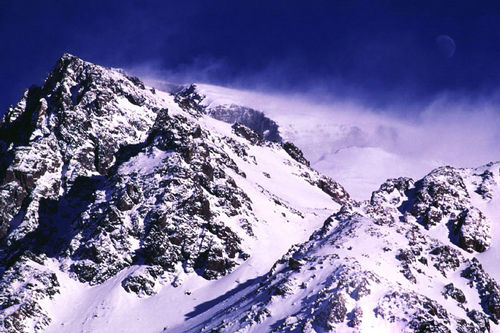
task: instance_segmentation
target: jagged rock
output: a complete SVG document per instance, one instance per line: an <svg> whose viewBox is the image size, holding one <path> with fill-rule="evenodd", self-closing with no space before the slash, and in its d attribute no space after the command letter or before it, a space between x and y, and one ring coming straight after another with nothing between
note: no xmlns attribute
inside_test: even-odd
<svg viewBox="0 0 500 333"><path fill-rule="evenodd" d="M139 294L144 294L150 296L155 293L153 288L154 286L154 282L142 276L128 276L122 283L124 289L128 292L133 292Z"/></svg>
<svg viewBox="0 0 500 333"><path fill-rule="evenodd" d="M144 92L126 77L108 69L85 62L66 53L57 63L41 88L31 88L17 106L6 113L1 123L5 136L0 139L10 148L0 159L5 161L5 155L10 156L10 162L0 180L0 202L4 208L0 218L0 227L4 235L11 221L17 216L24 227L9 235L10 242L17 242L38 226L38 201L42 198L50 198L56 200L60 192L68 191L79 176L89 177L97 173L105 174L115 160L114 155L121 145L134 144L144 139L143 131L151 125L157 108L153 101L142 105L144 112L136 113L129 99L140 100ZM118 124L110 129L108 124Z"/></svg>
<svg viewBox="0 0 500 333"><path fill-rule="evenodd" d="M117 204L117 208L121 211L126 211L131 209L134 205L134 203L127 193L126 192L122 194L118 200Z"/></svg>
<svg viewBox="0 0 500 333"><path fill-rule="evenodd" d="M305 158L302 151L292 143L290 142L284 142L282 146L285 151L294 159L300 163L301 163L307 166L310 166L310 162Z"/></svg>
<svg viewBox="0 0 500 333"><path fill-rule="evenodd" d="M285 279L281 280L283 281L278 282L274 288L272 295L276 295L283 296L289 295L292 291L292 289L289 285L289 281Z"/></svg>
<svg viewBox="0 0 500 333"><path fill-rule="evenodd" d="M314 182L313 183L317 186L324 192L330 196L334 201L339 202L348 202L350 198L348 193L344 189L342 186L328 177L324 176Z"/></svg>
<svg viewBox="0 0 500 333"><path fill-rule="evenodd" d="M473 258L469 265L462 273L462 277L469 279L469 285L476 288L480 298L481 298L481 305L485 313L490 316L490 318L495 324L499 324L500 314L500 287L497 282L488 275L484 270L482 266L476 258Z"/></svg>
<svg viewBox="0 0 500 333"><path fill-rule="evenodd" d="M377 314L390 321L403 320L404 316L411 314L411 319L408 325L412 332L451 332L448 327L450 324L450 316L446 310L436 302L426 297L410 292L402 292L395 291L385 295L375 310Z"/></svg>
<svg viewBox="0 0 500 333"><path fill-rule="evenodd" d="M389 205L398 207L407 199L405 193L409 190L414 186L414 181L409 178L401 177L396 179L390 179L383 183L378 190L373 192L370 201L371 205L377 205L384 206Z"/></svg>
<svg viewBox="0 0 500 333"><path fill-rule="evenodd" d="M452 210L460 210L467 205L467 202L470 197L463 180L459 173L454 169L450 167L442 167L434 171L415 184L416 188L415 200L411 212L425 227L429 228L441 222L443 216L452 212Z"/></svg>
<svg viewBox="0 0 500 333"><path fill-rule="evenodd" d="M467 313L467 316L478 326L479 330L476 331L478 332L489 332L490 330L490 324L488 319L486 315L476 310L472 310ZM470 329L472 330L466 332L474 332L474 329ZM462 331L465 332L467 331Z"/></svg>
<svg viewBox="0 0 500 333"><path fill-rule="evenodd" d="M421 180L416 182L408 178L391 179L382 184L379 190L373 193L370 201L372 205L378 205L395 208L405 215L405 220L410 216L428 229L441 224L448 224L450 238L457 245L469 252L475 251L483 252L491 245L490 222L478 208L473 206L470 196L463 179L465 175L462 171L449 167L443 167L435 170Z"/></svg>
<svg viewBox="0 0 500 333"><path fill-rule="evenodd" d="M122 281L122 285L125 291L135 293L139 296L150 296L156 294L155 285L156 287L156 279L161 276L164 272L162 268L158 266L150 266L143 269L139 269L132 274L128 276Z"/></svg>
<svg viewBox="0 0 500 333"><path fill-rule="evenodd" d="M348 315L349 322L346 324L350 327L354 328L359 327L362 321L363 312L362 308L358 306L359 307L355 307Z"/></svg>
<svg viewBox="0 0 500 333"><path fill-rule="evenodd" d="M446 277L447 276L447 272L452 271L452 272L459 268L463 258L459 251L447 245L442 245L432 249L430 252L431 256L431 260L434 262L434 266Z"/></svg>
<svg viewBox="0 0 500 333"><path fill-rule="evenodd" d="M453 283L451 283L444 286L443 294L445 298L450 297L455 300L460 304L467 303L467 302L464 292L454 286Z"/></svg>
<svg viewBox="0 0 500 333"><path fill-rule="evenodd" d="M341 323L345 320L347 314L347 310L344 297L341 295L336 296L338 297L333 297L328 300L324 306L324 309L316 316L316 320L320 326L322 326L325 330L329 331L335 328L336 324Z"/></svg>
<svg viewBox="0 0 500 333"><path fill-rule="evenodd" d="M252 144L258 145L262 145L264 141L263 140L263 139L258 133L254 131L250 128L244 125L239 123L235 123L232 127L236 135L237 135L244 138L250 142Z"/></svg>
<svg viewBox="0 0 500 333"><path fill-rule="evenodd" d="M460 247L469 252L475 251L479 252L483 252L491 245L491 237L489 223L483 213L476 208L473 208L465 210L458 216L457 228L459 229L458 234L458 243Z"/></svg>
<svg viewBox="0 0 500 333"><path fill-rule="evenodd" d="M7 269L2 275L2 279L0 282L0 310L0 331L13 332L39 331L50 323L51 320L47 313L38 302L40 300L44 298L50 298L59 293L60 284L55 273L43 269L43 265L47 259L45 256L37 256L32 253L27 253L21 256L15 264Z"/></svg>
<svg viewBox="0 0 500 333"><path fill-rule="evenodd" d="M295 258L290 258L288 261L288 263L291 269L294 270L300 270L303 264L303 261L294 259Z"/></svg>
<svg viewBox="0 0 500 333"><path fill-rule="evenodd" d="M186 88L182 89L175 94L175 101L182 109L195 115L199 115L205 109L201 104L204 98L204 97L199 94L196 89L196 84L192 84Z"/></svg>
<svg viewBox="0 0 500 333"><path fill-rule="evenodd" d="M246 261L257 246L256 239L270 229L269 215L286 231L289 225L308 222L338 206L313 185L322 177L317 172L289 158L281 146L270 141L281 141L277 125L258 111L242 108L239 117L258 131L237 123L234 127L235 136L226 130L226 125L212 120L209 125L204 99L193 86L182 89L173 96L146 87L139 79L119 70L94 65L66 53L57 63L42 87L33 87L26 91L18 105L9 109L0 122L0 275L0 299L4 305L2 323L12 331L41 330L51 324L51 314L43 306L58 288L43 276L62 274L65 282L72 277L77 285L89 284L89 289L120 277L122 290L141 296L151 296L165 286L180 287L184 278L198 276L208 280L219 279ZM280 173L288 183L301 182L301 189L322 200L321 208L305 206L296 209L283 189L270 186L263 179L248 178L242 168L262 174ZM14 274L14 270L39 277L46 287L43 292L21 284ZM32 264L21 258L31 252L31 261L43 265L42 257L49 257L50 267L31 270ZM266 151L274 169L258 160L253 149ZM326 186L333 193L346 193L340 185L332 181ZM262 309L254 315L262 321L270 314Z"/></svg>
<svg viewBox="0 0 500 333"><path fill-rule="evenodd" d="M283 319L277 318L272 328L274 332L313 331L341 331L347 327L377 330L379 326L362 326L367 313L372 313L389 326L383 328L407 332L488 332L490 328L489 319L496 323L498 284L484 272L477 259L468 259L468 254L458 246L458 242L439 240L431 237L432 228L413 216L411 212L418 200L415 194L425 181L415 182L407 177L387 181L372 196L369 202L347 202L338 212L327 219L322 227L311 236L309 241L295 246L280 260L273 267L257 287L249 289L244 302L233 302L224 315L233 319L225 325L230 330L245 330L261 328L258 323L251 321L239 321L239 313L257 313L259 309L277 307L276 295L280 295L279 306L286 315ZM438 170L427 176L428 189L424 190L427 203L439 201L444 205L438 210L451 219L452 211L469 211L474 207L460 185L470 181L465 171ZM482 311L471 310L465 295L477 294L481 301ZM441 294L445 297L454 300L461 310L449 312L443 298L425 296ZM459 189L445 189L443 183L458 185ZM462 286L468 279L470 289L457 288L458 282ZM442 184L438 186L430 185L438 179ZM465 267L460 278L457 273ZM377 304L370 308L365 304ZM445 179L451 175L452 180Z"/></svg>
<svg viewBox="0 0 500 333"><path fill-rule="evenodd" d="M487 169L482 172L482 173L476 175L481 178L481 181L477 187L475 191L476 193L480 194L483 198L484 199L491 200L493 197L492 191L493 189L497 184L494 173L491 170ZM488 166L493 166L493 164L489 164Z"/></svg>

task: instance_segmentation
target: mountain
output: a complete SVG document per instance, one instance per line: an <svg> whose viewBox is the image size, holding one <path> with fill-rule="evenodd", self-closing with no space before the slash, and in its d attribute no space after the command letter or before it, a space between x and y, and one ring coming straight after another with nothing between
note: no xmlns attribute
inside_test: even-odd
<svg viewBox="0 0 500 333"><path fill-rule="evenodd" d="M293 332L500 332L500 270L496 265L500 244L500 234L496 222L500 216L500 162L470 169L439 167L418 181L405 177L386 180L366 201L355 201L340 184L310 168L309 156L288 140L290 135L268 113L237 101L217 98L200 85L172 86L167 93L151 87L123 71L91 64L67 53L60 58L41 87L30 87L17 105L8 109L0 125L0 332L197 332L201 331L238 332L288 331Z"/></svg>
<svg viewBox="0 0 500 333"><path fill-rule="evenodd" d="M68 317L73 326L67 330L102 330L105 324L96 318L104 306L125 315L113 301L116 297L127 299L127 309L142 304L142 297L191 283L209 289L213 284L208 283L238 269L243 263L246 279L262 273L294 243L303 240L329 215L350 199L339 184L309 168L301 153L293 144L268 141L241 123L227 124L206 116L189 90L172 95L148 88L138 79L118 70L102 68L67 54L59 60L42 87L31 87L16 106L9 109L1 123L1 183L0 190L1 216L1 326L7 331L66 330ZM156 331L166 325L162 317L157 329L147 316L138 324ZM158 318L160 308L148 311L150 316Z"/></svg>

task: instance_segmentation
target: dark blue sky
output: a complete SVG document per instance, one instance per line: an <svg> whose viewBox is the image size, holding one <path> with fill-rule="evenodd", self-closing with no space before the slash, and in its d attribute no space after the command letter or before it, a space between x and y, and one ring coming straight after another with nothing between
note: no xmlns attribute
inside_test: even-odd
<svg viewBox="0 0 500 333"><path fill-rule="evenodd" d="M500 6L497 1L430 1L418 0L354 1L231 1L227 0L181 1L14 1L0 0L0 111L17 102L24 88L32 84L40 84L59 56L66 51L89 61L109 66L131 68L139 66L153 67L161 73L176 73L181 77L252 88L270 87L275 90L296 92L318 90L328 94L362 99L364 103L381 106L395 102L411 104L428 101L440 93L449 92L476 97L489 96L495 93L499 84L500 62ZM452 57L447 57L435 42L438 35L447 35L454 39L457 48Z"/></svg>

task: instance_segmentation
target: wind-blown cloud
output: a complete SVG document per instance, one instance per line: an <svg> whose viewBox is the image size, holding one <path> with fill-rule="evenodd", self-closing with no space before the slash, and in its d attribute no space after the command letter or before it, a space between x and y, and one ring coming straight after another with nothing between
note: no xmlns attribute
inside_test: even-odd
<svg viewBox="0 0 500 333"><path fill-rule="evenodd" d="M423 176L434 168L444 165L460 167L474 167L493 161L500 160L500 124L498 94L476 98L454 94L441 94L430 102L395 103L382 109L368 106L363 98L356 96L337 98L333 93L326 99L321 87L302 93L292 93L260 90L256 91L228 88L200 83L198 88L207 96L205 103L214 105L235 103L261 110L278 123L283 137L296 143L304 152L314 167L339 181L357 198L368 198L371 192L388 178L403 176L418 178ZM163 81L152 68L142 73L147 83L161 87ZM162 72L161 74L176 78L183 77L173 73ZM184 77L184 82L188 82L189 72ZM204 72L208 78L210 69Z"/></svg>

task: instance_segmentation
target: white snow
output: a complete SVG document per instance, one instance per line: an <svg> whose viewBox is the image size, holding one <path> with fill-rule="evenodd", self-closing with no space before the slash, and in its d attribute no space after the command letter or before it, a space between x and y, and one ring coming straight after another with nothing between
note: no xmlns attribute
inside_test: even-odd
<svg viewBox="0 0 500 333"><path fill-rule="evenodd" d="M140 154L134 157L119 167L119 173L123 174L127 174L137 172L148 174L152 173L157 166L166 158L173 153L166 152L160 150L155 147L150 151L145 154Z"/></svg>

